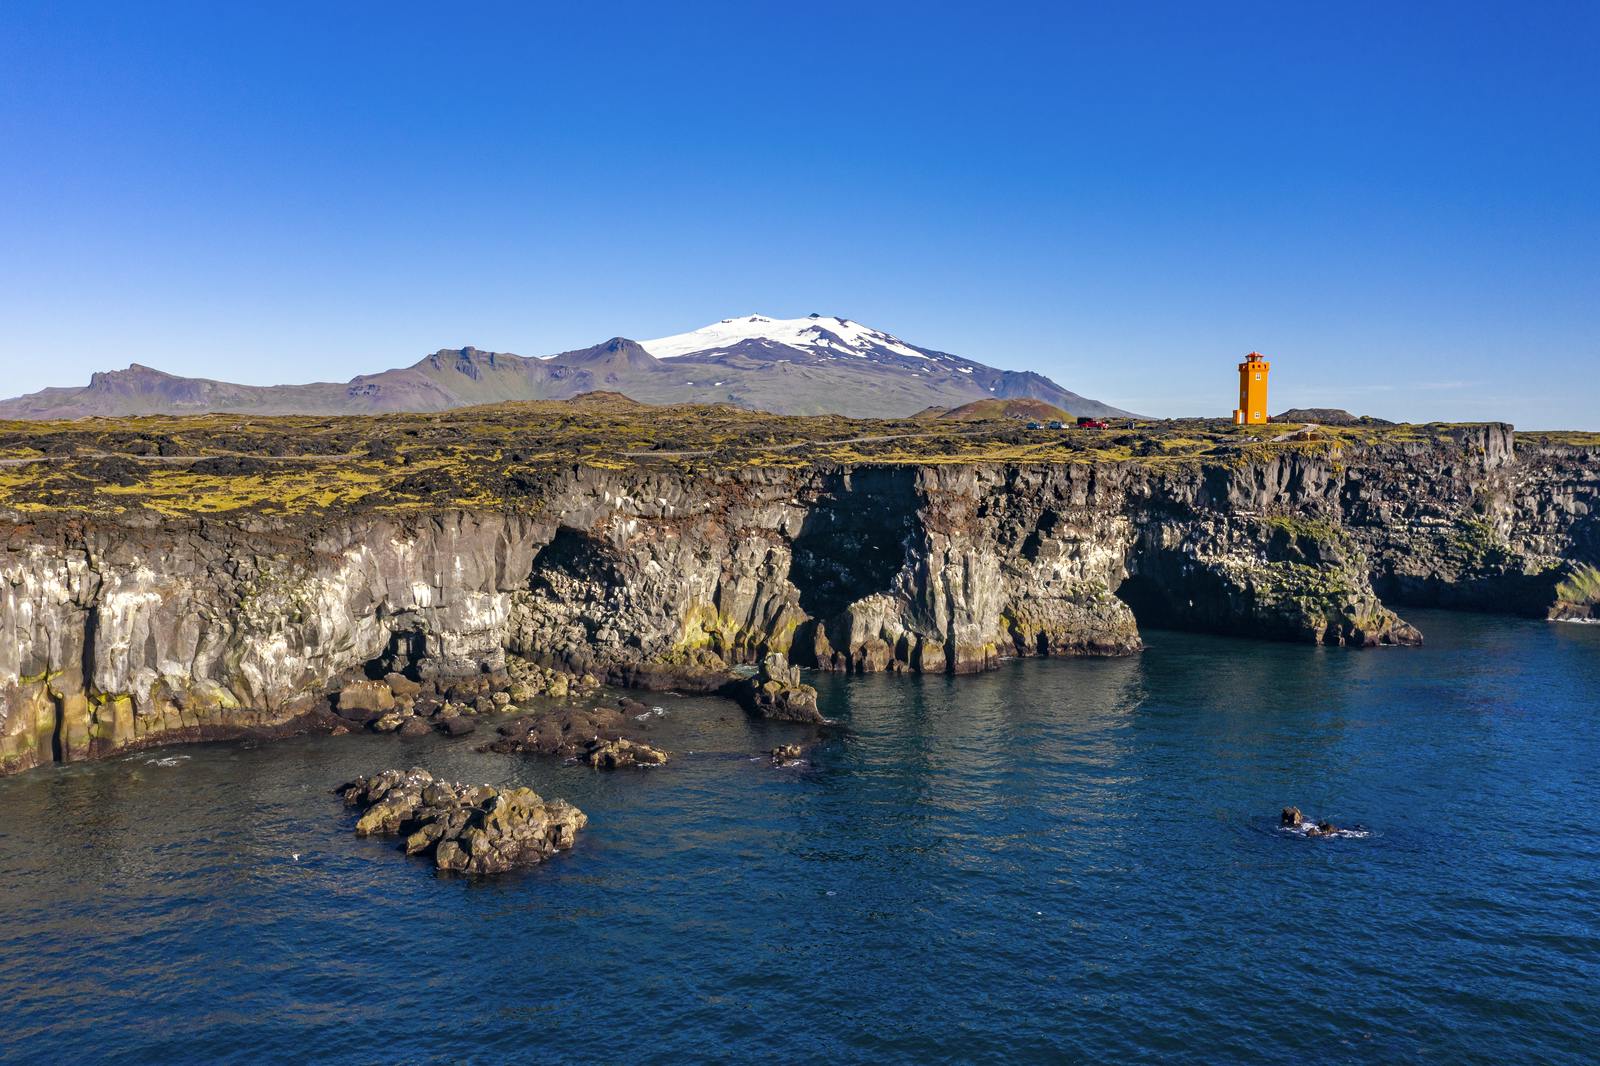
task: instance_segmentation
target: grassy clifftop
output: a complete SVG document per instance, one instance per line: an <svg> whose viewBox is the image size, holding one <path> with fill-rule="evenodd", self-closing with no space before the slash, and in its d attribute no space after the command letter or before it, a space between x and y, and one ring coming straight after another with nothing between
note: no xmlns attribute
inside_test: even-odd
<svg viewBox="0 0 1600 1066"><path fill-rule="evenodd" d="M0 507L27 516L50 512L112 514L140 508L169 515L253 512L288 514L358 508L406 509L452 504L500 507L532 502L551 471L578 464L614 469L641 467L703 473L749 466L800 467L822 463L1030 463L1250 461L1286 451L1327 452L1351 443L1411 442L1443 437L1446 426L1353 427L1318 431L1301 439L1277 439L1294 427L1241 427L1209 420L1150 422L1108 430L1033 430L1013 418L866 420L829 416L779 416L720 405L646 406L616 395L596 394L576 400L503 404L435 413L374 416L168 416L0 423Z"/></svg>

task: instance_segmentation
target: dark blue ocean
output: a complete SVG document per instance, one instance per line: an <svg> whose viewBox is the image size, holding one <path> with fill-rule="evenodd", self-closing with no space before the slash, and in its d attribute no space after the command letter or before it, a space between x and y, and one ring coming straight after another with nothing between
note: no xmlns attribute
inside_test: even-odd
<svg viewBox="0 0 1600 1066"><path fill-rule="evenodd" d="M754 722L721 701L666 697L648 738L675 753L663 770L613 773L472 751L480 739L348 737L174 748L0 780L0 1056L15 1062L659 1062L712 1061L1357 1063L1592 1062L1600 1053L1600 628L1413 611L1430 642L1421 650L1350 651L1155 632L1142 656L1115 661L1019 661L980 678L820 677L826 711L849 725L803 768L775 769L752 754L801 735L797 727ZM382 840L358 840L332 788L356 773L416 763L461 780L524 784L576 802L591 818L574 851L532 871L486 882L439 875ZM1283 805L1370 831L1363 839L1305 840L1276 829Z"/></svg>

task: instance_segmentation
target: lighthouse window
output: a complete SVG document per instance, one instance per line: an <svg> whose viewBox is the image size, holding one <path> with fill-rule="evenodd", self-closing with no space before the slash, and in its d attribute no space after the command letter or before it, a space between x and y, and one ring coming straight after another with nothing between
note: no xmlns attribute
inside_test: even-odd
<svg viewBox="0 0 1600 1066"><path fill-rule="evenodd" d="M1255 375L1255 380L1261 380L1262 374L1258 372Z"/></svg>

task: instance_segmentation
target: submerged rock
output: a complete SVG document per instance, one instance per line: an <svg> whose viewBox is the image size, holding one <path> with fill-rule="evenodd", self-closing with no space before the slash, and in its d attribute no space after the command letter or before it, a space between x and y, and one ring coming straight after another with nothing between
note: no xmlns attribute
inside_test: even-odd
<svg viewBox="0 0 1600 1066"><path fill-rule="evenodd" d="M441 781L422 768L405 771L390 769L369 777L360 777L337 790L348 806L364 810L354 827L358 836L405 835L404 850L409 854L432 855L437 868L476 874L497 873L542 862L559 850L570 849L587 820L582 811L564 800L546 801L528 787L500 791L489 785L467 786Z"/></svg>
<svg viewBox="0 0 1600 1066"><path fill-rule="evenodd" d="M623 709L596 707L587 710L568 707L520 717L499 727L500 737L479 750L509 753L550 755L585 759L591 766L608 769L629 766L661 765L668 761L668 754L628 735L630 722ZM623 700L641 707L636 701Z"/></svg>
<svg viewBox="0 0 1600 1066"><path fill-rule="evenodd" d="M499 738L485 746L484 750L507 753L573 756L587 750L589 743L598 739L619 739L628 723L620 710L597 707L586 709L567 707L519 717L498 727Z"/></svg>

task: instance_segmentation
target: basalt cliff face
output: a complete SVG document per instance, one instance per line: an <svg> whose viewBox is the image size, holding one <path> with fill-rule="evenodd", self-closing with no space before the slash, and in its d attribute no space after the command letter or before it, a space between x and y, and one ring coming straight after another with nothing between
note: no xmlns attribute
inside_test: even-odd
<svg viewBox="0 0 1600 1066"><path fill-rule="evenodd" d="M13 512L0 528L0 772L108 754L131 747L286 728L315 720L344 681L396 671L430 679L501 670L508 654L633 685L713 688L731 667L783 652L793 663L835 670L980 671L1011 655L1124 655L1140 648L1138 622L1273 638L1366 646L1415 643L1421 636L1380 600L1545 612L1559 582L1596 557L1600 478L1592 449L1551 446L1517 453L1509 427L1479 425L1422 442L1167 465L1128 461L757 466L714 473L575 465L551 472L537 485L538 506L205 519L134 512L113 518Z"/></svg>

